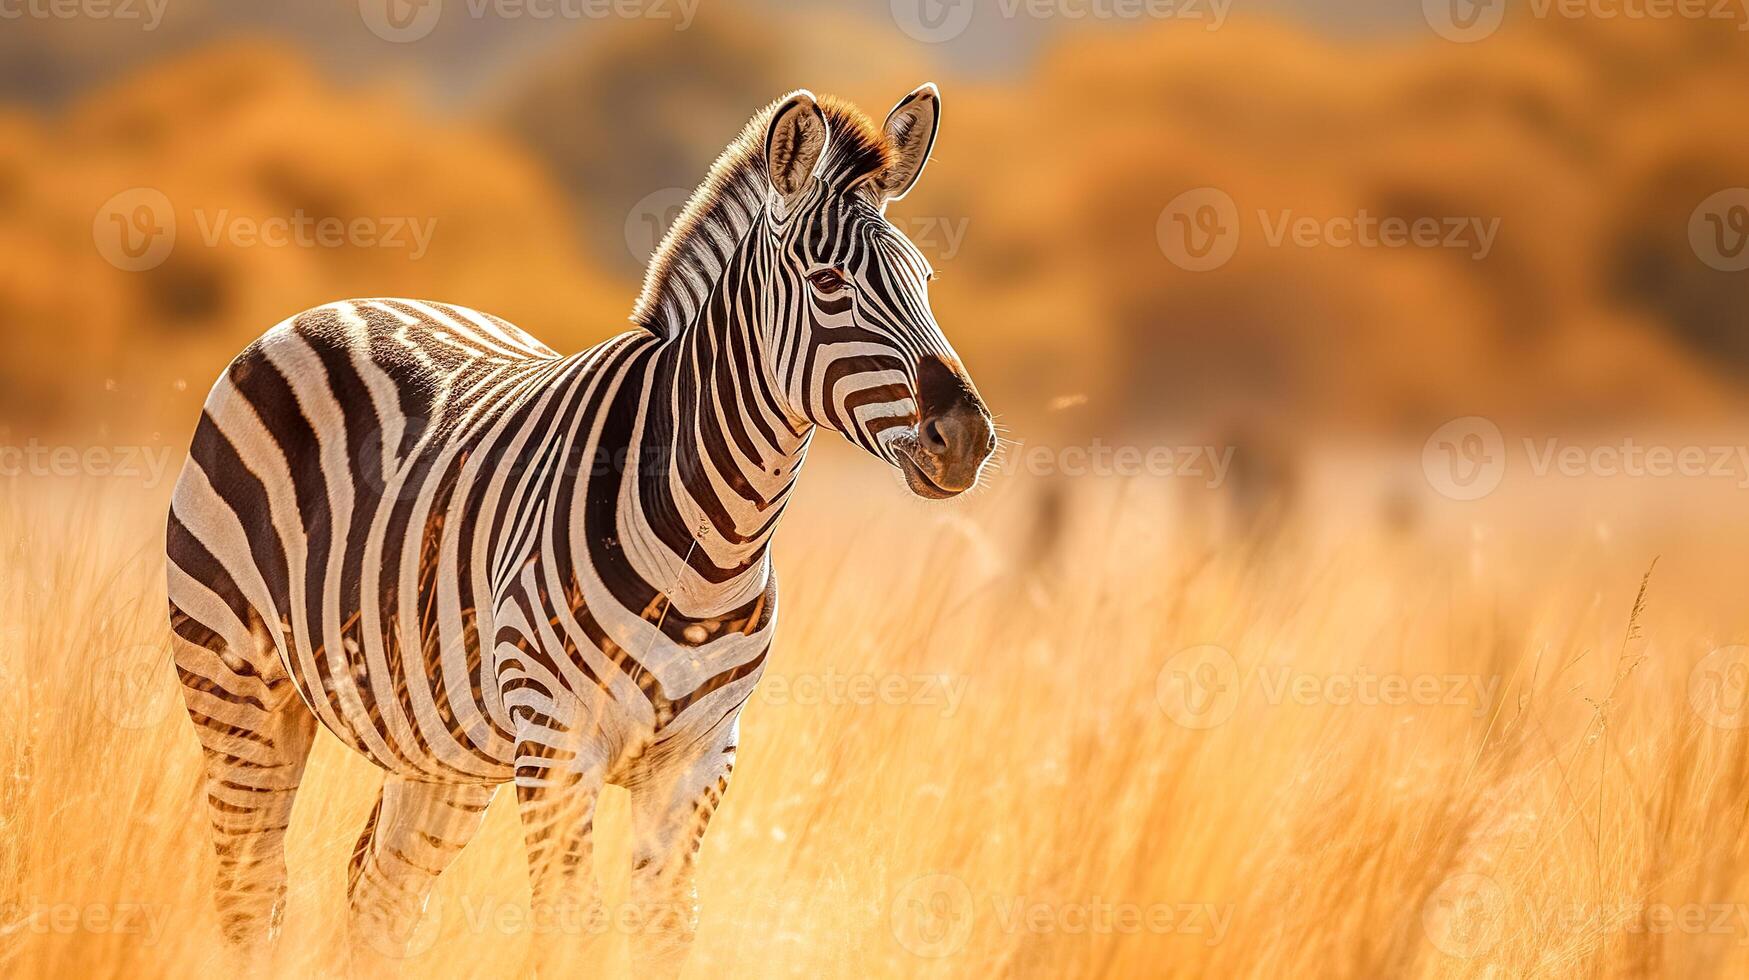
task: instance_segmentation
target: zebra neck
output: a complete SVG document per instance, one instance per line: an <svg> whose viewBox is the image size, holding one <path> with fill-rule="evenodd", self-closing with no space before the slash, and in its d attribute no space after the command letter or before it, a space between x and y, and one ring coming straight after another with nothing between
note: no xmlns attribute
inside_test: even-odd
<svg viewBox="0 0 1749 980"><path fill-rule="evenodd" d="M643 289L635 305L632 319L659 337L673 338L696 323L731 267L748 255L755 230L763 219L766 196L770 189L753 166L730 166L719 180L708 181L689 201L685 212L669 231L652 258Z"/></svg>
<svg viewBox="0 0 1749 980"><path fill-rule="evenodd" d="M648 566L639 572L668 595L676 611L705 617L756 599L767 587L769 545L793 489L811 437L811 425L794 423L773 389L761 331L745 298L759 295L759 263L740 250L732 256L692 322L655 347L644 365L635 444L630 458L637 461L637 507L621 518L623 536L629 516L642 519L630 538L645 540L640 552Z"/></svg>

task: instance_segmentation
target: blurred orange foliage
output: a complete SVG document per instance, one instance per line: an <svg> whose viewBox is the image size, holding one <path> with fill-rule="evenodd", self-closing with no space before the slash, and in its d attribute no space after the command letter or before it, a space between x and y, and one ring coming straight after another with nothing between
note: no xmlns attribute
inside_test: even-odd
<svg viewBox="0 0 1749 980"><path fill-rule="evenodd" d="M0 291L6 357L0 364L0 418L28 428L100 418L116 422L191 419L208 384L240 346L275 322L306 307L353 295L459 296L509 318L543 324L552 343L575 343L604 331L590 321L601 310L626 303L620 290L604 291L575 245L567 202L535 161L502 138L475 126L428 119L397 94L339 89L325 82L294 52L262 43L236 43L169 63L86 99L52 123L13 113L0 122ZM136 186L159 190L175 211L176 243L161 266L139 273L117 269L94 245L93 219L111 196ZM300 219L365 219L404 247L370 247L346 235L332 247L270 246L234 234L235 229ZM408 224L430 228L429 247L420 255Z"/></svg>
<svg viewBox="0 0 1749 980"><path fill-rule="evenodd" d="M953 79L888 32L869 31L860 56L830 60L805 39L857 26L848 15L800 15L763 34L741 20L706 14L687 33L639 22L607 23L506 79L484 110L442 116L386 83L337 85L290 45L232 39L159 63L48 118L0 108L0 426L184 425L211 375L249 338L297 309L351 295L418 295L467 303L515 320L563 350L620 330L637 275L621 235L632 200L668 185L688 186L758 103L798 84L851 96L875 114L928 74L944 83L947 119L929 176L893 213L944 273L935 291L938 316L1010 423L1050 425L1053 398L1087 402L1077 426L1105 431L1193 431L1253 418L1276 430L1412 435L1460 413L1577 426L1643 419L1716 420L1740 413L1749 372L1749 278L1697 262L1686 234L1691 211L1713 191L1749 183L1749 39L1733 22L1544 21L1510 25L1486 44L1454 45L1429 36L1340 42L1255 18L1208 32L1165 22L1117 31L1062 29L1027 74L1002 81ZM429 254L383 247L261 247L210 235L214 222L294 217L434 221ZM1498 228L1487 251L1270 242L1271 225L1361 217L1473 221ZM115 193L155 187L175 206L179 242L163 265L143 273L114 269L93 246L92 218ZM1234 200L1242 233L1231 262L1209 272L1184 271L1164 255L1161 211L1181 192L1211 186Z"/></svg>

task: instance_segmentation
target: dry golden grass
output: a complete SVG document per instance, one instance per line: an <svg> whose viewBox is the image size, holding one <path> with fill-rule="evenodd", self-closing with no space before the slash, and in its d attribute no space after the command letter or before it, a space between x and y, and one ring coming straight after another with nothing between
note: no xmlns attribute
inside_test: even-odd
<svg viewBox="0 0 1749 980"><path fill-rule="evenodd" d="M1653 497L1533 499L1429 508L1413 532L1386 532L1357 507L1308 501L1309 520L1265 542L1218 538L1159 482L1094 482L1071 493L1055 575L1025 568L1037 540L1034 484L1017 477L956 506L926 507L870 480L871 463L817 462L778 544L784 620L764 687L746 711L738 775L702 854L703 920L691 976L1106 975L1589 976L1730 974L1749 965L1749 859L1742 848L1749 797L1749 741L1716 721L1742 720L1742 661L1702 657L1749 634L1737 590L1745 537L1726 507L1656 507ZM212 866L197 780L198 752L168 668L162 606L160 517L165 491L11 482L0 502L0 972L10 976L195 976L228 969L206 894ZM528 898L514 808L501 793L480 836L441 883L410 976L522 976L530 941L584 945L584 938L522 924ZM290 842L291 903L275 971L291 977L344 968L344 865L374 790L374 769L322 735L299 800ZM1349 703L1333 685L1299 698L1281 684L1364 673L1433 685L1407 704ZM626 806L616 790L604 801L598 850L610 904L626 900ZM623 971L626 937L611 933L586 947L589 964ZM1236 671L1221 689L1183 689L1173 678L1221 678L1210 643L1229 651ZM1207 716L1178 711L1186 693L1212 695ZM1479 679L1461 692L1451 701L1445 676Z"/></svg>

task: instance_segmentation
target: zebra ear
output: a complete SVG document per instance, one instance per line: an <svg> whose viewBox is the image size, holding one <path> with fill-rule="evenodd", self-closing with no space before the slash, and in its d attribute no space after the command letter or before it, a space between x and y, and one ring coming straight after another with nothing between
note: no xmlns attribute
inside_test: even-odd
<svg viewBox="0 0 1749 980"><path fill-rule="evenodd" d="M803 89L790 94L774 112L766 135L765 158L772 187L783 197L791 197L804 187L822 156L828 137L827 123L811 92Z"/></svg>
<svg viewBox="0 0 1749 980"><path fill-rule="evenodd" d="M933 82L923 84L899 102L890 113L884 125L885 133L895 152L894 160L876 180L884 201L903 198L916 182L927 160L936 138L940 116L940 95Z"/></svg>

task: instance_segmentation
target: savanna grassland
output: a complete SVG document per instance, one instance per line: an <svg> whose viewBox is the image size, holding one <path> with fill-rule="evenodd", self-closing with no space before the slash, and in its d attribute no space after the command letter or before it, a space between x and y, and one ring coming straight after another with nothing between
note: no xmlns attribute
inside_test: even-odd
<svg viewBox="0 0 1749 980"><path fill-rule="evenodd" d="M1436 424L1461 416L1593 432L1735 425L1721 442L1743 447L1749 408L1747 225L1749 30L1686 4L1642 4L1675 17L1590 16L1611 3L1516 4L1497 36L1456 44L1420 22L1437 4L1264 4L1222 25L1179 16L1224 4L982 3L967 48L906 32L898 4L620 4L698 10L695 24L622 16L569 24L498 14L554 4L457 2L430 40L399 44L372 33L357 3L173 3L163 31L62 10L165 5L39 2L0 28L0 977L242 977L217 936L200 759L169 661L161 551L169 480L6 475L9 453L40 442L185 441L210 378L261 329L310 304L345 296L426 296L495 312L568 352L620 330L657 234L753 109L799 85L847 96L876 114L931 77L949 106L927 175L891 213L938 270L932 309L1014 438L1054 424L1066 448L1201 432L1214 442L1311 445L1349 433L1409 447L1397 456L1310 451L1298 483L1246 462L1217 490L1200 478L1044 477L1015 461L967 499L928 506L833 439L821 439L776 545L782 596L778 642L743 721L735 778L701 853L703 918L689 973L701 977L1585 977L1749 975L1749 731L1748 462L1724 479L1509 479L1469 503L1437 494L1413 454ZM575 949L579 976L623 973L629 937L531 919L514 801L501 792L480 835L443 879L401 972L418 977L525 977L531 943ZM269 976L344 972L346 864L375 794L376 770L321 734L293 816L287 925ZM1231 261L1205 270L1179 264L1167 235L1186 192L1214 191L1234 209ZM1378 219L1493 227L1497 248L1370 247L1340 230ZM259 231L302 218L433 229L416 249L349 232L340 243L272 247ZM628 900L628 801L612 790L597 815L597 861L614 911ZM1097 24L1029 12L1085 6L1168 8L1175 16ZM160 266L125 262L145 192ZM981 56L1031 37L1008 68ZM1314 242L1271 233L1310 220Z"/></svg>
<svg viewBox="0 0 1749 980"><path fill-rule="evenodd" d="M699 976L1609 976L1729 974L1749 966L1749 738L1745 705L1744 531L1730 517L1738 491L1726 487L1508 485L1469 505L1414 490L1382 516L1356 466L1306 489L1293 518L1250 534L1201 487L1162 479L1044 481L1009 471L972 499L937 507L909 500L870 463L830 450L815 462L778 542L784 622L764 684L744 715L742 760L702 854L703 920L689 974ZM163 619L160 488L16 478L0 498L0 966L7 976L199 976L231 972L206 895L212 871L195 741L181 714ZM572 944L587 967L624 971L625 935L577 936L566 922L531 922L515 811L501 793L482 833L441 882L404 972L419 976L520 976L530 942ZM344 866L373 795L375 770L322 734L299 798L288 850L293 890L274 975L345 969ZM620 790L603 802L597 853L611 907L626 901L627 812Z"/></svg>

